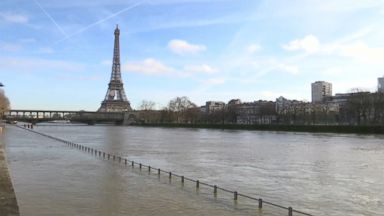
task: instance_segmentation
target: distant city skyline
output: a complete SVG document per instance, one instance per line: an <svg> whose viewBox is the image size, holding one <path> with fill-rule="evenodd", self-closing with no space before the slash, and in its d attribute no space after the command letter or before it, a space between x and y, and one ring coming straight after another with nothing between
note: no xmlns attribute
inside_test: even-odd
<svg viewBox="0 0 384 216"><path fill-rule="evenodd" d="M242 101L273 100L280 96L290 99L311 101L311 83L322 80L332 83L333 93L344 93L355 87L376 92L378 78L384 75L384 46L382 42L384 35L384 0L298 1L282 1L186 0L110 0L78 1L34 0L30 1L16 0L3 0L0 4L0 81L6 94L10 99L12 108L29 109L97 110L104 97L111 73L114 35L113 31L117 23L120 28L122 75L127 97L134 109L138 108L142 100L152 100L161 108L167 105L168 101L178 96L185 96L198 105L204 105L206 101L227 101L238 98Z"/></svg>

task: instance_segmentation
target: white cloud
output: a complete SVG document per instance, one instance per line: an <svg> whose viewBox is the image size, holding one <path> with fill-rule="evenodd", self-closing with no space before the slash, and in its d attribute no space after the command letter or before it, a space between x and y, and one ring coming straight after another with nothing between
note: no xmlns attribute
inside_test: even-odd
<svg viewBox="0 0 384 216"><path fill-rule="evenodd" d="M203 81L203 84L208 85L218 85L223 84L227 81L223 78L213 78L211 79L210 79Z"/></svg>
<svg viewBox="0 0 384 216"><path fill-rule="evenodd" d="M376 25L368 25L356 31L336 40L336 43L347 43L353 41L359 40L363 38L372 34L376 34L378 32L374 33L373 32L377 27L374 26Z"/></svg>
<svg viewBox="0 0 384 216"><path fill-rule="evenodd" d="M278 65L277 68L279 70L290 73L290 74L297 75L299 72L299 68L297 66L293 65L281 64L283 65Z"/></svg>
<svg viewBox="0 0 384 216"><path fill-rule="evenodd" d="M65 61L57 60L52 60L40 58L0 58L0 67L6 71L19 72L36 72L47 71L52 70L50 71L65 72L75 72L84 71L84 65L74 62Z"/></svg>
<svg viewBox="0 0 384 216"><path fill-rule="evenodd" d="M332 1L328 2L318 1L321 3L316 6L318 6L318 10L323 11L335 11L339 12L348 11L353 11L372 8L379 9L379 8L383 8L384 4L384 2L380 0L366 0L362 1L358 0L339 0L337 1Z"/></svg>
<svg viewBox="0 0 384 216"><path fill-rule="evenodd" d="M319 50L320 46L320 42L319 42L318 38L312 35L308 35L301 39L297 39L292 41L287 44L283 45L283 49L290 51L294 51L303 50L308 53L313 53Z"/></svg>
<svg viewBox="0 0 384 216"><path fill-rule="evenodd" d="M261 50L261 46L258 44L251 44L247 47L247 51L252 54L257 52Z"/></svg>
<svg viewBox="0 0 384 216"><path fill-rule="evenodd" d="M145 74L150 75L171 75L184 78L196 74L213 74L217 72L217 69L206 64L189 65L185 65L182 69L172 67L165 64L159 60L151 58L146 59L141 61L131 62L124 64L122 70L126 72L132 72ZM102 61L101 64L109 64L111 61Z"/></svg>
<svg viewBox="0 0 384 216"><path fill-rule="evenodd" d="M167 66L158 60L152 58L148 58L144 60L139 62L130 62L124 65L123 66L123 71L140 73L145 74L151 75L158 74L169 74L175 72L175 69L172 68Z"/></svg>
<svg viewBox="0 0 384 216"><path fill-rule="evenodd" d="M365 42L361 41L352 41L354 42L346 43L339 43L325 44L321 46L320 53L330 55L336 55L344 57L350 57L365 63L380 63L378 64L384 63L384 47L369 47Z"/></svg>
<svg viewBox="0 0 384 216"><path fill-rule="evenodd" d="M371 31L369 28L363 30L332 43L328 43L320 44L320 43L316 36L310 35L307 36L302 39L297 39L290 42L282 46L285 50L293 51L302 50L309 54L315 54L335 55L343 57L348 57L353 58L366 63L384 63L384 47L371 47L367 45L364 41L360 40L355 40Z"/></svg>
<svg viewBox="0 0 384 216"><path fill-rule="evenodd" d="M29 20L27 16L19 14L17 14L10 12L0 12L0 19L1 17L4 21L12 23L18 23L23 24L28 23Z"/></svg>
<svg viewBox="0 0 384 216"><path fill-rule="evenodd" d="M19 44L9 43L1 43L0 45L0 49L5 51L12 52L17 52L21 50L22 50L23 47Z"/></svg>
<svg viewBox="0 0 384 216"><path fill-rule="evenodd" d="M184 71L187 73L204 73L209 74L216 73L217 71L217 69L210 66L206 64L203 64L199 65L187 65L184 67Z"/></svg>
<svg viewBox="0 0 384 216"><path fill-rule="evenodd" d="M343 69L344 68L338 67L331 67L327 69L326 69L320 73L324 74L322 75L331 76L339 76L344 74L345 73Z"/></svg>
<svg viewBox="0 0 384 216"><path fill-rule="evenodd" d="M368 47L364 42L360 41L357 42L340 46L338 50L339 54L342 56L351 57L367 63L384 63L384 48L382 47Z"/></svg>
<svg viewBox="0 0 384 216"><path fill-rule="evenodd" d="M186 41L177 39L172 39L174 40L169 41L168 46L169 49L173 52L180 55L191 54L195 54L206 50L206 48L204 45L192 44L191 44Z"/></svg>

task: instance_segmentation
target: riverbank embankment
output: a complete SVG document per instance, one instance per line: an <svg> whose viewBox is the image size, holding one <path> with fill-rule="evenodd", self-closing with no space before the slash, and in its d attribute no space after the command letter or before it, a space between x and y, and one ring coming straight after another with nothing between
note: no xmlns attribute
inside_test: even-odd
<svg viewBox="0 0 384 216"><path fill-rule="evenodd" d="M324 133L337 133L370 134L384 134L384 126L368 126L340 125L272 125L252 125L230 124L190 124L168 123L142 123L138 124L134 124L135 126L152 127L157 127L180 128L191 128L214 129L219 129L242 130L272 131L298 132Z"/></svg>
<svg viewBox="0 0 384 216"><path fill-rule="evenodd" d="M4 146L0 138L0 215L3 216L18 216L19 214L19 210L16 198L11 179L9 174L7 162L5 152ZM0 136L2 136L1 133Z"/></svg>

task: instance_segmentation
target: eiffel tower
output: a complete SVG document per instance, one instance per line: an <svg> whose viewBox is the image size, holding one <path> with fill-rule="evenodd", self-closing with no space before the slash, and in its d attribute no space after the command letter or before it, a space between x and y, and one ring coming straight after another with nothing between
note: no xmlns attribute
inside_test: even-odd
<svg viewBox="0 0 384 216"><path fill-rule="evenodd" d="M120 56L119 39L120 31L117 24L114 34L115 35L114 42L114 49L112 69L111 78L109 83L107 92L104 100L101 104L101 106L98 110L98 112L123 112L132 110L129 102L126 97L124 89L121 75Z"/></svg>

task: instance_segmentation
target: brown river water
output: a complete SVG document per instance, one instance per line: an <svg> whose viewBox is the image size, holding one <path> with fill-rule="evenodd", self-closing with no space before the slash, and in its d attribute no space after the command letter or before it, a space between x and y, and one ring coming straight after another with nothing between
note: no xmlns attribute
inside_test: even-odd
<svg viewBox="0 0 384 216"><path fill-rule="evenodd" d="M99 125L93 126L48 123L36 126L34 130L86 146L97 149L194 179L258 198L315 215L356 216L377 216L384 214L384 136L344 134L242 131L238 130L188 129L149 128ZM288 211L265 205L259 210L256 202L240 197L237 201L233 201L233 194L220 191L214 196L211 188L202 186L197 190L194 183L186 181L183 185L178 178L168 179L166 175L158 177L155 172L151 173L96 157L68 146L60 142L8 125L0 138L5 144L9 166L21 212L24 216L67 215L160 215L284 215L288 215Z"/></svg>

